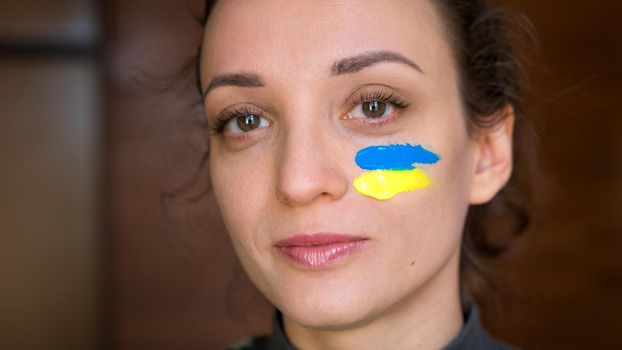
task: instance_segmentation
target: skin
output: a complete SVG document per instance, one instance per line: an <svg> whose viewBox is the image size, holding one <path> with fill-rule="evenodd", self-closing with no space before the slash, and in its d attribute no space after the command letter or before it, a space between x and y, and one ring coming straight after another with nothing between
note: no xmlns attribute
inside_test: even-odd
<svg viewBox="0 0 622 350"><path fill-rule="evenodd" d="M235 120L223 132L210 136L210 163L213 188L234 247L246 271L259 290L283 313L286 333L291 342L301 349L439 349L451 341L462 327L459 288L459 257L462 231L468 205L487 202L506 182L511 172L512 107L499 112L509 116L496 128L469 135L460 99L455 61L441 18L430 1L395 0L382 1L354 0L341 1L223 0L216 6L206 26L201 64L201 78L204 90L217 75L245 72L261 76L263 87L217 86L205 95L205 111L211 126L223 111L248 105L263 116L261 127L246 133L235 132ZM371 145L420 144L441 156L439 163L424 168L433 184L424 190L402 193L390 200L380 201L358 194L351 182L363 172L354 162L356 152ZM336 232L363 236L368 239L362 250L324 269L310 270L290 263L279 254L274 244L297 233ZM420 66L421 72L402 62L381 62L349 74L331 76L331 67L336 60L371 51L395 51ZM386 117L370 120L359 113L360 106L352 108L360 92L381 89L398 95L410 105L405 109L393 108Z"/></svg>

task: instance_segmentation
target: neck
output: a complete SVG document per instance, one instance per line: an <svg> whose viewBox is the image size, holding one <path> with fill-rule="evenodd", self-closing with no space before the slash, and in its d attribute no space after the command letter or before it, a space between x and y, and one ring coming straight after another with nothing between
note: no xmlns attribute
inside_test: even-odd
<svg viewBox="0 0 622 350"><path fill-rule="evenodd" d="M289 319L284 315L284 324L285 330L290 340L297 348L306 350L377 349L411 349L416 350L439 349L450 343L459 332L463 324L463 317L460 300L459 283L459 255L457 252L438 274L403 300L384 313L360 326L337 331L312 329L306 328L297 324Z"/></svg>

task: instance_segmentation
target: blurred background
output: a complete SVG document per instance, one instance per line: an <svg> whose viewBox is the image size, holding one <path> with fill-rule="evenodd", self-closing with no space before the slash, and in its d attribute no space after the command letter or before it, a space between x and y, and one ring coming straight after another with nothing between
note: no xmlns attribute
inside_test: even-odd
<svg viewBox="0 0 622 350"><path fill-rule="evenodd" d="M272 308L253 289L236 261L208 189L205 170L199 166L207 140L190 64L200 39L201 27L192 16L202 13L201 1L93 0L1 0L0 15L0 349L218 349L251 333L268 332ZM536 91L535 125L541 136L540 154L552 188L550 209L515 251L494 267L504 287L496 306L483 309L484 321L494 335L524 349L616 348L622 328L622 149L622 31L618 26L622 2L565 0L507 0L530 17L540 35L541 51L532 75Z"/></svg>

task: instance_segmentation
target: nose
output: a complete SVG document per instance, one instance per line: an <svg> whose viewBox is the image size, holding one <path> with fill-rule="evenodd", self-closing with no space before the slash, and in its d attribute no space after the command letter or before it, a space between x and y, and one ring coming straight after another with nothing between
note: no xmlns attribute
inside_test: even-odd
<svg viewBox="0 0 622 350"><path fill-rule="evenodd" d="M298 128L287 134L280 150L280 158L278 162L277 195L279 201L289 206L304 206L320 200L334 201L344 196L348 188L348 181L342 172L344 159L340 159L343 152L337 151L338 145L319 128Z"/></svg>

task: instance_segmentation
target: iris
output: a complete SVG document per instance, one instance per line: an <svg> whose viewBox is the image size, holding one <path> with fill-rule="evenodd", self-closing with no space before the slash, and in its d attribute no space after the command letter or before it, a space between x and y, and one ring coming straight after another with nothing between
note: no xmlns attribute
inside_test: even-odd
<svg viewBox="0 0 622 350"><path fill-rule="evenodd" d="M246 115L237 117L236 119L236 123L239 129L244 132L248 132L257 129L260 125L260 117L252 114L248 114Z"/></svg>
<svg viewBox="0 0 622 350"><path fill-rule="evenodd" d="M362 108L363 112L367 117L372 118L378 118L383 116L387 108L387 107L386 103L374 100L375 101L370 101L362 103Z"/></svg>

